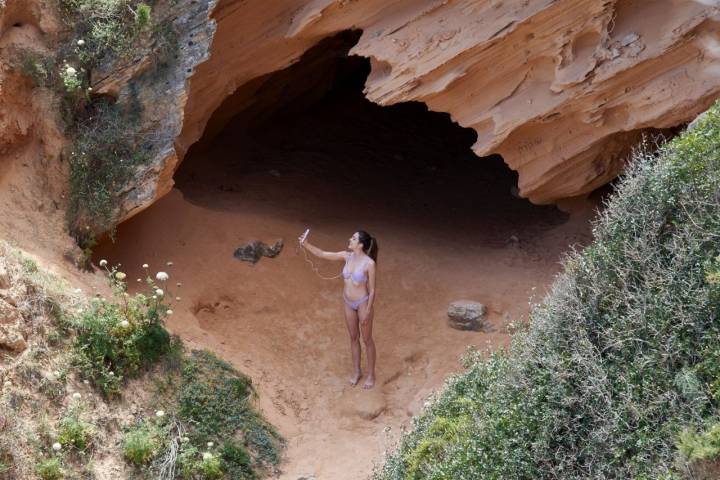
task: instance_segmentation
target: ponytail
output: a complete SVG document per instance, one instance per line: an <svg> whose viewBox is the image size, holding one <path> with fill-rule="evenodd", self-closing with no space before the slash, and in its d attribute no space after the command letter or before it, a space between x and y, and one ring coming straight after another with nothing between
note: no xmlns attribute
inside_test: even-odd
<svg viewBox="0 0 720 480"><path fill-rule="evenodd" d="M378 252L379 248L376 239L366 232L367 231L359 230L357 231L359 240L363 247L363 251L375 262L377 262Z"/></svg>

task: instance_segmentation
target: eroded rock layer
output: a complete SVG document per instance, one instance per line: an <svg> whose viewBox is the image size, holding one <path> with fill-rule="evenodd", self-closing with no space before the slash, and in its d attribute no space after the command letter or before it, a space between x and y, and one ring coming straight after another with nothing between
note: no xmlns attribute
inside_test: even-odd
<svg viewBox="0 0 720 480"><path fill-rule="evenodd" d="M311 0L221 0L212 13L217 26L208 61L197 67L190 81L182 131L174 144L180 158L201 137L212 114L232 94L232 108L224 114L225 119L251 106L267 75L294 63L319 40L344 30L362 30L362 36L350 53L370 58L373 67L364 91L369 99L382 105L411 101L424 101L432 110L448 112L459 125L472 128L479 134L473 149L480 156L498 152L519 175L520 193L538 204L586 193L614 178L621 170L628 145L636 142L644 129L680 126L708 107L720 91L719 41L720 12L711 0L432 0ZM176 163L169 162L159 176L158 192L167 192Z"/></svg>

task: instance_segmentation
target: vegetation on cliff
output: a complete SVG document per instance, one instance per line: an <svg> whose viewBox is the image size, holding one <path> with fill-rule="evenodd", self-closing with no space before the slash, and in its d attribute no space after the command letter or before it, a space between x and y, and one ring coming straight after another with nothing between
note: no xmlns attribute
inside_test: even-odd
<svg viewBox="0 0 720 480"><path fill-rule="evenodd" d="M69 231L85 251L85 257L77 261L82 266L86 266L97 234L114 230L120 204L119 197L131 182L139 167L152 159L155 152L155 137L147 132L143 122L145 113L139 97L149 84L161 85L171 73L170 66L176 61L178 48L171 7L159 0L55 0L57 15L65 27L54 51L48 53L26 50L17 52L17 63L21 71L31 78L37 87L53 90L56 94L60 119L69 142L64 157L69 166L69 182L70 192L67 217ZM111 89L104 84L119 74L119 84Z"/></svg>
<svg viewBox="0 0 720 480"><path fill-rule="evenodd" d="M146 292L128 295L123 271L105 269L114 293L107 299L98 295L89 301L79 292L43 272L34 262L0 242L0 316L11 318L22 316L22 326L29 329L26 349L17 354L0 357L0 478L93 478L98 471L120 478L246 479L262 477L278 463L285 440L254 410L255 393L250 379L207 351L197 351L186 354L180 340L171 336L164 327L164 318L172 314L167 272L145 276Z"/></svg>
<svg viewBox="0 0 720 480"><path fill-rule="evenodd" d="M720 107L715 105L692 130L660 147L656 153L642 145L634 154L633 162L594 228L595 241L581 253L570 254L546 299L532 309L528 329L516 334L509 350L484 358L477 353L468 355L467 372L449 380L444 390L435 397L375 474L375 479L580 478L679 478L684 475L700 478L720 452L717 422L720 397L720 128Z"/></svg>

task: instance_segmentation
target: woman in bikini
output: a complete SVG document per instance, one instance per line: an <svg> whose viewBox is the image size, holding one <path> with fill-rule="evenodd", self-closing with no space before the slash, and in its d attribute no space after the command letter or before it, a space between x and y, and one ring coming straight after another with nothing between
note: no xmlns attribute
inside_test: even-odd
<svg viewBox="0 0 720 480"><path fill-rule="evenodd" d="M348 251L334 252L326 252L312 245L301 237L299 239L302 246L317 257L330 260L345 260L345 265L342 272L344 280L343 298L346 323L350 338L354 372L350 379L350 384L355 387L362 375L360 366L361 352L359 339L361 335L365 347L367 358L368 375L364 384L364 388L368 389L373 387L375 382L375 368L376 352L372 334L373 308L375 292L376 263L378 250L377 241L366 232L361 230L354 233L349 240Z"/></svg>

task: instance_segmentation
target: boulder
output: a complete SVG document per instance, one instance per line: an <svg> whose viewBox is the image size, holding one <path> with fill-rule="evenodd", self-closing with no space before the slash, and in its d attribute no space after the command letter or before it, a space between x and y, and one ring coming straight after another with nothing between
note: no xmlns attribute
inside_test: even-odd
<svg viewBox="0 0 720 480"><path fill-rule="evenodd" d="M283 240L279 239L271 246L256 240L237 248L234 253L234 257L246 262L257 263L262 256L272 258L278 255L281 251L283 247Z"/></svg>
<svg viewBox="0 0 720 480"><path fill-rule="evenodd" d="M0 325L5 324L15 324L17 320L18 316L17 310L15 306L0 297Z"/></svg>
<svg viewBox="0 0 720 480"><path fill-rule="evenodd" d="M16 353L21 353L28 347L25 339L19 332L15 326L6 326L0 325L0 350L9 350Z"/></svg>
<svg viewBox="0 0 720 480"><path fill-rule="evenodd" d="M449 303L448 311L448 325L453 328L460 330L472 330L476 331L480 330L487 310L485 305L477 302L465 300L460 300Z"/></svg>

